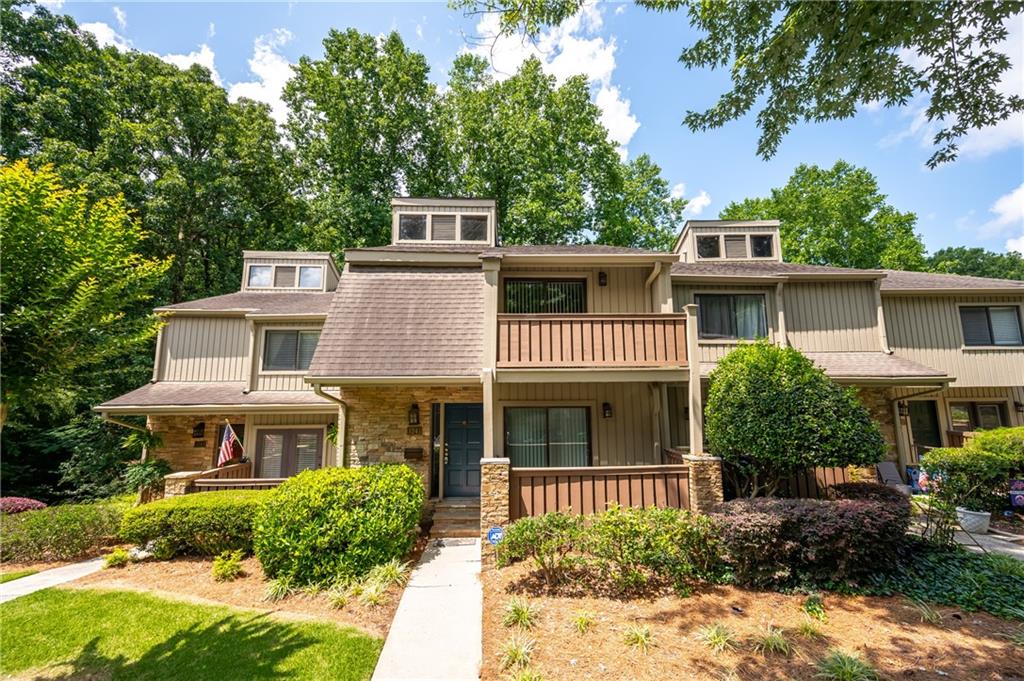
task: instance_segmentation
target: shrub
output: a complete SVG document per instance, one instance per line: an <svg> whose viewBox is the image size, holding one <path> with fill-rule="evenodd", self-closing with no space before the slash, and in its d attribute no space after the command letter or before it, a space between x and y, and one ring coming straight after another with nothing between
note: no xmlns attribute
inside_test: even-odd
<svg viewBox="0 0 1024 681"><path fill-rule="evenodd" d="M172 470L169 462L160 458L148 459L150 460L128 463L122 476L127 488L136 491L151 489L161 489L164 479Z"/></svg>
<svg viewBox="0 0 1024 681"><path fill-rule="evenodd" d="M512 597L507 603L504 610L503 624L507 627L518 627L522 629L530 629L535 624L537 616L537 612L536 608L523 599L516 597Z"/></svg>
<svg viewBox="0 0 1024 681"><path fill-rule="evenodd" d="M254 525L254 548L266 574L271 578L289 577L297 584L332 583L341 578L363 575L374 566L405 555L413 545L420 520L424 498L423 485L418 475L406 465L376 465L353 469L329 468L306 471L288 480L271 492L257 513Z"/></svg>
<svg viewBox="0 0 1024 681"><path fill-rule="evenodd" d="M47 503L24 497L2 497L0 500L0 514L12 515L31 510L39 510L47 507Z"/></svg>
<svg viewBox="0 0 1024 681"><path fill-rule="evenodd" d="M892 487L878 483L866 482L837 483L828 489L833 499L858 500L889 502L902 505L909 505L909 498L898 490Z"/></svg>
<svg viewBox="0 0 1024 681"><path fill-rule="evenodd" d="M877 672L869 665L859 658L834 649L816 665L818 671L816 676L827 681L875 681L879 678Z"/></svg>
<svg viewBox="0 0 1024 681"><path fill-rule="evenodd" d="M162 555L188 554L214 556L226 551L240 550L247 553L252 550L253 520L258 509L269 495L266 491L236 491L204 492L168 498L133 508L125 515L121 528L121 535L125 540L141 545L154 541L160 543Z"/></svg>
<svg viewBox="0 0 1024 681"><path fill-rule="evenodd" d="M647 653L655 644L651 629L646 625L633 624L627 627L624 636L625 643L630 646L636 648L645 653Z"/></svg>
<svg viewBox="0 0 1024 681"><path fill-rule="evenodd" d="M215 581L221 582L228 581L233 581L244 574L241 563L245 553L239 549L234 551L224 551L215 558L212 566L211 573Z"/></svg>
<svg viewBox="0 0 1024 681"><path fill-rule="evenodd" d="M573 628L580 634L586 634L593 626L595 622L595 618L593 614L587 611L580 610L574 616L572 622Z"/></svg>
<svg viewBox="0 0 1024 681"><path fill-rule="evenodd" d="M720 623L702 626L697 632L697 638L716 653L719 653L725 650L735 650L737 646L735 635L729 627Z"/></svg>
<svg viewBox="0 0 1024 681"><path fill-rule="evenodd" d="M905 498L901 504L862 500L821 501L817 500L759 498L734 500L718 506L712 515L719 525L728 560L738 583L765 586L833 585L862 578L890 560L893 552L903 543L909 523L909 505Z"/></svg>
<svg viewBox="0 0 1024 681"><path fill-rule="evenodd" d="M973 446L962 448L937 448L928 451L921 460L921 467L928 473L935 496L940 500L951 505L978 511L998 511L1007 505L1011 467L1010 460L998 454L978 449Z"/></svg>
<svg viewBox="0 0 1024 681"><path fill-rule="evenodd" d="M121 568L127 566L131 561L131 557L128 551L122 548L116 548L104 557L104 568Z"/></svg>
<svg viewBox="0 0 1024 681"><path fill-rule="evenodd" d="M769 624L765 627L763 631L755 636L753 642L752 647L755 652L765 656L774 655L789 656L792 652L792 647L785 635L784 630Z"/></svg>
<svg viewBox="0 0 1024 681"><path fill-rule="evenodd" d="M868 465L879 461L885 452L885 443L880 431L852 389L839 386L796 349L778 347L765 341L739 346L723 358L711 374L706 413L706 437L710 451L724 460L728 477L738 496L771 495L781 481L799 469L822 466Z"/></svg>
<svg viewBox="0 0 1024 681"><path fill-rule="evenodd" d="M1011 473L1018 474L1024 474L1024 426L1009 428L1002 428L979 432L971 442L971 447L997 455L1005 459L1009 464Z"/></svg>
<svg viewBox="0 0 1024 681"><path fill-rule="evenodd" d="M815 594L807 597L801 605L803 612L809 616L822 622L827 622L828 618L825 609L823 600L820 595Z"/></svg>
<svg viewBox="0 0 1024 681"><path fill-rule="evenodd" d="M122 516L129 503L119 499L101 502L80 504L61 504L37 510L30 510L14 515L0 514L0 534L4 538L0 545L0 561L40 561L71 560L97 554L116 537Z"/></svg>
<svg viewBox="0 0 1024 681"><path fill-rule="evenodd" d="M554 583L559 581L566 566L569 554L578 547L582 536L582 521L581 517L559 512L552 512L541 516L521 518L510 525L499 545L498 558L499 565L504 566L519 560L532 559L547 582Z"/></svg>
<svg viewBox="0 0 1024 681"><path fill-rule="evenodd" d="M535 646L535 640L515 635L504 643L502 647L501 660L502 668L506 670L512 670L524 668L528 666Z"/></svg>

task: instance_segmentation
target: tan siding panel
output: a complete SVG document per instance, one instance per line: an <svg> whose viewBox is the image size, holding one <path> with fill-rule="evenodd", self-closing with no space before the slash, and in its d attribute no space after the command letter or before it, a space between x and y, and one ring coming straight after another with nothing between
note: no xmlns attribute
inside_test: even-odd
<svg viewBox="0 0 1024 681"><path fill-rule="evenodd" d="M587 279L588 312L597 313L623 314L632 313L642 313L648 311L649 295L645 286L645 281L652 271L648 267L581 267L577 268L565 267L514 267L501 270L502 278L519 276L542 277L546 275L554 277L574 277ZM607 286L598 286L599 275L602 271L606 273L608 278ZM503 292L499 304L500 311L504 310Z"/></svg>
<svg viewBox="0 0 1024 681"><path fill-rule="evenodd" d="M800 350L821 352L836 351L876 351L881 350L872 282L815 282L811 283L786 283L785 288L785 310L788 341L792 346Z"/></svg>
<svg viewBox="0 0 1024 681"><path fill-rule="evenodd" d="M173 317L166 326L161 350L163 354L160 380L191 382L244 381L244 366L247 353L248 335L245 319L239 318L189 317Z"/></svg>

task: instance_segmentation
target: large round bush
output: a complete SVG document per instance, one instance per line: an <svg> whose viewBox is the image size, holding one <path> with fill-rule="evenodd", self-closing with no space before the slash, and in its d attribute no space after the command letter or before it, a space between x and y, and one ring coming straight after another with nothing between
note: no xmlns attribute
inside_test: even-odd
<svg viewBox="0 0 1024 681"><path fill-rule="evenodd" d="M320 584L363 574L375 565L403 556L413 546L425 497L420 477L406 465L374 465L355 469L329 468L304 472L287 480L270 494L266 504L258 511L254 525L254 550L268 576L272 578L288 578L298 584Z"/></svg>
<svg viewBox="0 0 1024 681"><path fill-rule="evenodd" d="M852 389L842 387L830 379L807 358L795 349L778 347L764 341L738 347L721 360L711 375L706 411L706 438L710 452L724 460L726 475L738 496L772 495L782 480L803 468L873 464L881 459L886 449L880 430Z"/></svg>

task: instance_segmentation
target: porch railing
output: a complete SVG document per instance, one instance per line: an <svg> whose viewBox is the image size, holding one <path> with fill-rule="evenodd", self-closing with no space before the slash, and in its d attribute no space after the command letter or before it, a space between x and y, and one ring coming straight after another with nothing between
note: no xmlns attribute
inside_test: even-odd
<svg viewBox="0 0 1024 681"><path fill-rule="evenodd" d="M510 471L510 520L539 515L557 510L586 515L605 510L608 504L613 502L626 507L665 507L689 509L689 468L684 465L655 465L649 466L557 468L515 468Z"/></svg>
<svg viewBox="0 0 1024 681"><path fill-rule="evenodd" d="M535 315L499 314L498 319L498 337L497 364L498 368L655 367L685 366L686 360L685 314L653 314L619 315L591 314L561 315L541 314Z"/></svg>
<svg viewBox="0 0 1024 681"><path fill-rule="evenodd" d="M223 478L219 479L200 479L195 481L194 486L196 492L238 490L260 490L271 489L280 485L286 478Z"/></svg>
<svg viewBox="0 0 1024 681"><path fill-rule="evenodd" d="M841 467L820 467L804 469L793 475L781 485L777 493L779 496L795 498L826 499L828 494L827 489L833 485L850 482L849 469Z"/></svg>

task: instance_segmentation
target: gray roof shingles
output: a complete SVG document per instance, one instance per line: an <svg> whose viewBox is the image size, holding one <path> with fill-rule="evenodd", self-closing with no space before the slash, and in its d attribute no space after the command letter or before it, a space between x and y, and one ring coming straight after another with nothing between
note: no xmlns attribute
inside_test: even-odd
<svg viewBox="0 0 1024 681"><path fill-rule="evenodd" d="M243 393L245 386L245 382L158 382L145 385L137 389L112 399L98 406L96 410L137 407L210 405L217 406L301 405L322 406L332 404L310 391L254 391L247 394Z"/></svg>
<svg viewBox="0 0 1024 681"><path fill-rule="evenodd" d="M989 278L949 274L885 270L887 276L882 282L882 291L916 290L975 289L1009 289L1024 292L1024 281Z"/></svg>
<svg viewBox="0 0 1024 681"><path fill-rule="evenodd" d="M158 311L168 310L176 311L244 312L255 314L327 314L334 293L280 292L264 292L238 292L160 307Z"/></svg>
<svg viewBox="0 0 1024 681"><path fill-rule="evenodd" d="M482 270L466 268L357 268L353 267L341 278L309 372L313 377L450 376L478 376L482 366L484 326L484 281Z"/></svg>
<svg viewBox="0 0 1024 681"><path fill-rule="evenodd" d="M933 369L897 355L868 351L851 351L847 352L807 352L803 353L829 376L841 378L889 379L939 379L945 376L944 372ZM717 365L712 362L704 362L702 366L702 375L708 375Z"/></svg>

